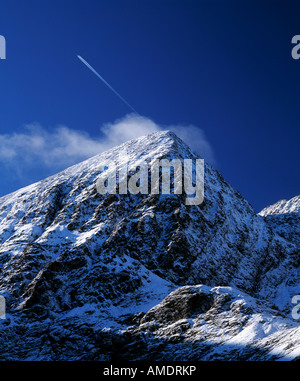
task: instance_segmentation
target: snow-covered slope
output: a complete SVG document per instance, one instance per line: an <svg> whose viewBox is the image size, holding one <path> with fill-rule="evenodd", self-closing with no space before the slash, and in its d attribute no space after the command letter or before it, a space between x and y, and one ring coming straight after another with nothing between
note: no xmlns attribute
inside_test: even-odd
<svg viewBox="0 0 300 381"><path fill-rule="evenodd" d="M135 359L146 360L180 360L185 359L197 361L220 360L290 360L300 356L300 328L298 323L285 318L277 311L271 308L266 301L255 299L244 293L229 287L209 287L201 285L184 286L174 291L156 306L148 311L140 320L138 325L129 328L124 332L129 333L139 345L132 345L133 340L121 348L120 357L129 360Z"/></svg>
<svg viewBox="0 0 300 381"><path fill-rule="evenodd" d="M147 312L180 286L204 284L208 287L230 286L233 294L242 292L270 304L270 318L280 334L285 329L283 323L276 325L276 308L280 308L288 328L294 329L295 323L290 319L291 303L291 289L286 293L286 284L299 281L299 246L276 233L264 217L257 215L249 203L227 183L218 171L205 163L205 196L202 205L185 206L185 195L139 194L118 194L100 195L95 188L99 178L101 165L112 163L121 169L127 161L134 168L143 160L167 158L199 158L178 137L168 130L130 141L72 167L56 175L0 199L0 265L2 270L0 278L0 294L6 297L7 319L0 322L0 340L3 350L0 356L4 359L106 359L114 356L134 340L139 345L141 320ZM22 343L16 340L20 333L24 339ZM215 315L213 324L222 324ZM167 319L163 324L167 327L173 323ZM246 310L244 320L252 319ZM245 348L243 338L239 344ZM269 337L267 329L264 338ZM278 287L283 289L278 295ZM184 357L188 350L182 352Z"/></svg>
<svg viewBox="0 0 300 381"><path fill-rule="evenodd" d="M259 214L259 215L263 216L267 224L271 227L272 231L293 244L300 249L300 196L296 196L289 200L282 200L270 206L263 209ZM277 293L275 299L276 304L282 309L284 305L288 305L286 301L290 299L295 295L300 295L300 283L299 266L298 264L297 269L293 268L290 269L290 275L285 279L282 282L277 288Z"/></svg>

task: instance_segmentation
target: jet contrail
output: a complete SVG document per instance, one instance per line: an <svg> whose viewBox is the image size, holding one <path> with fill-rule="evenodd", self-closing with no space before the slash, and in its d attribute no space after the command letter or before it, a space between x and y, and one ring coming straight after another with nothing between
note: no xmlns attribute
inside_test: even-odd
<svg viewBox="0 0 300 381"><path fill-rule="evenodd" d="M106 82L104 78L90 65L79 55L76 56L92 71L92 72L106 84L109 88L110 89L126 104L134 113L138 114L136 110L118 93L108 82Z"/></svg>

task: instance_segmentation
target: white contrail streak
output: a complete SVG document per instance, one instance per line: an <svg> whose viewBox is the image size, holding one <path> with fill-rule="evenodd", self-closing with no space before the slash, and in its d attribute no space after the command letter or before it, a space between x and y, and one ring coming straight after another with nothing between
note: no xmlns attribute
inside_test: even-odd
<svg viewBox="0 0 300 381"><path fill-rule="evenodd" d="M118 93L100 74L86 61L79 55L76 56L91 70L91 71L109 87L125 104L135 113L138 114L136 110Z"/></svg>

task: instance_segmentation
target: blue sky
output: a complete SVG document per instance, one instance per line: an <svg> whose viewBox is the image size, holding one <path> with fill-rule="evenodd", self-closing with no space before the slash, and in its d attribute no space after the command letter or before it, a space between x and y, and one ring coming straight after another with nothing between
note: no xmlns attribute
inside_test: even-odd
<svg viewBox="0 0 300 381"><path fill-rule="evenodd" d="M120 140L144 132L146 126L177 126L182 132L185 128L186 140L215 165L229 182L246 197L257 211L274 202L300 194L299 164L300 160L299 139L300 62L291 58L291 38L300 32L300 1L257 1L125 0L71 0L0 0L0 34L6 38L7 60L0 60L0 196L48 176L91 155ZM126 115L132 111L78 60L77 53L83 57L143 116L141 130L136 129L136 122ZM112 126L117 133L119 125L126 122L128 133L123 136L107 136L107 126Z"/></svg>

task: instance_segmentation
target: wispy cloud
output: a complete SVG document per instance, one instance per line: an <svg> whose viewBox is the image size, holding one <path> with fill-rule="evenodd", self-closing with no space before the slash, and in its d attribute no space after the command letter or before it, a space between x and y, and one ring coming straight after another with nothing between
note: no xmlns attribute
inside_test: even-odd
<svg viewBox="0 0 300 381"><path fill-rule="evenodd" d="M50 130L43 127L37 123L25 126L23 131L18 133L6 134L0 135L0 162L4 165L10 167L17 167L20 171L24 168L28 170L37 167L49 170L57 170L62 169L86 159L133 138L168 129L173 131L187 143L190 147L211 164L215 164L215 159L212 147L206 138L203 130L192 125L183 126L179 125L171 126L162 126L157 124L150 119L145 117L129 114L123 118L104 125L100 129L99 136L95 138L86 132L72 129L65 126L59 126Z"/></svg>

